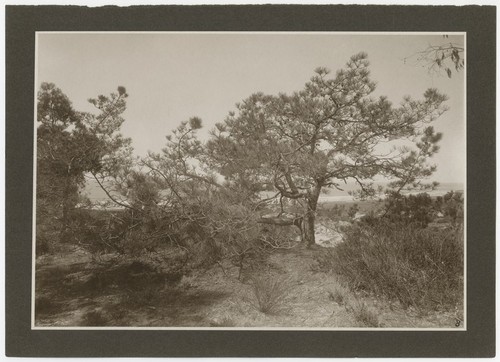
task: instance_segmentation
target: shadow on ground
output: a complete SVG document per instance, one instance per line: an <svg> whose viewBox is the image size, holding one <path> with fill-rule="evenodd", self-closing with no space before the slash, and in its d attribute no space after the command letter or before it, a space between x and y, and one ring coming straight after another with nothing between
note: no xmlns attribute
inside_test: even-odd
<svg viewBox="0 0 500 362"><path fill-rule="evenodd" d="M106 265L97 266L88 261L78 262L65 262L64 258L57 258L46 264L37 263L36 275L35 326L42 326L209 326L210 322L205 319L205 309L228 295L224 292L204 290L178 285L182 275L165 275L157 272L145 264L134 262L114 266Z"/></svg>

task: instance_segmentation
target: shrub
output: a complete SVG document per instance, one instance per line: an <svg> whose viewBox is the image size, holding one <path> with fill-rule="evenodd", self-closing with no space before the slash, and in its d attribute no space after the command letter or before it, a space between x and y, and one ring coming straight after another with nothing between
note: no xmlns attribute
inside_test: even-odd
<svg viewBox="0 0 500 362"><path fill-rule="evenodd" d="M424 228L432 221L433 205L431 197L426 193L422 193L415 195L410 194L406 196L397 193L393 193L388 195L385 201L385 217L394 222L409 224L411 223Z"/></svg>
<svg viewBox="0 0 500 362"><path fill-rule="evenodd" d="M458 220L463 222L463 202L464 204L463 193L451 191L443 196L443 204L441 208L446 216L450 218L454 225Z"/></svg>
<svg viewBox="0 0 500 362"><path fill-rule="evenodd" d="M287 296L291 289L291 284L289 279L275 275L270 275L268 276L252 276L251 279L252 290L256 301L255 307L260 311L266 314L277 314L282 308Z"/></svg>
<svg viewBox="0 0 500 362"><path fill-rule="evenodd" d="M387 297L392 300L398 300L404 308L412 306L419 309L453 307L463 299L463 230L459 228L437 229L421 229L409 224L395 224L382 221L374 225L360 224L346 230L345 241L326 253L319 261L320 268L336 271L354 290L362 290Z"/></svg>
<svg viewBox="0 0 500 362"><path fill-rule="evenodd" d="M355 217L356 213L359 211L359 207L356 203L349 208L348 212L348 215L351 219Z"/></svg>

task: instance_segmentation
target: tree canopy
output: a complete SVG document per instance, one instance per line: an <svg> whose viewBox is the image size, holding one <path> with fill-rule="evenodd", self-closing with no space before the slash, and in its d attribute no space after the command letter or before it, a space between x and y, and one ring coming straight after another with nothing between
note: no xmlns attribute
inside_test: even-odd
<svg viewBox="0 0 500 362"><path fill-rule="evenodd" d="M209 164L216 169L231 183L243 185L253 190L275 189L284 198L303 200L306 238L310 244L314 243L314 217L320 192L326 187L341 188L342 183L353 180L360 186L359 197L375 196L374 177L381 176L391 180L391 187L400 191L405 187L422 187L421 179L431 176L436 167L426 162L439 148L437 144L442 137L429 125L446 110L444 103L447 98L435 89L427 89L420 101L405 96L399 106L395 106L385 97L370 97L377 85L370 79L369 64L366 53L360 53L351 57L344 69L337 71L334 77L330 77L327 68L317 68L315 74L302 90L290 94L266 95L262 93L255 93L237 105L237 110L216 126L206 146Z"/></svg>
<svg viewBox="0 0 500 362"><path fill-rule="evenodd" d="M84 183L86 174L99 175L104 176L114 173L121 163L117 156L121 153L130 154L130 139L125 138L118 132L124 120L121 116L126 107L125 99L127 95L124 87L118 87L118 93L112 93L109 97L101 95L94 99L88 99L98 110L98 114L87 113L74 110L70 101L64 93L52 83L43 83L38 93L37 114L38 127L37 132L37 205L40 212L39 219L44 216L53 217L61 221L61 231L64 232L68 225L68 214L78 201L79 190Z"/></svg>

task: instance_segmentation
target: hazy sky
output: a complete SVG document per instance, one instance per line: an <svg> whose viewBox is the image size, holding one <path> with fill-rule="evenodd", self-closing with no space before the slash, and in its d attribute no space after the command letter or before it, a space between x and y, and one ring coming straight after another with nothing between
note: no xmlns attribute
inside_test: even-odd
<svg viewBox="0 0 500 362"><path fill-rule="evenodd" d="M445 75L429 74L427 68L402 60L431 44L453 42L464 44L464 38L459 35L445 39L438 33L429 35L401 34L275 33L39 33L37 40L37 90L42 82L53 82L68 96L77 110L88 111L94 110L87 102L88 98L112 92L120 85L125 86L129 95L122 133L132 139L136 154L143 156L148 150L160 151L165 143L165 136L182 121L194 116L202 118L204 126L201 137L217 122L222 121L238 102L258 91L270 94L300 90L312 75L315 68L321 65L331 69L333 74L346 63L350 56L361 51L368 52L372 79L378 82L374 96L385 95L397 106L405 94L420 98L427 88L433 87L449 96L449 110L434 125L435 129L444 134L440 152L432 159L439 167L433 179L442 182L463 182L465 178L465 73L453 73L451 80Z"/></svg>

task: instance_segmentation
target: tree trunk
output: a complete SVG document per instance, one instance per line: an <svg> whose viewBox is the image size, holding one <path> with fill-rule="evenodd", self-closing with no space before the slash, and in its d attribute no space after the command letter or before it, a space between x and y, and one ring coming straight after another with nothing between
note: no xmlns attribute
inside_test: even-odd
<svg viewBox="0 0 500 362"><path fill-rule="evenodd" d="M310 247L315 244L315 215L313 212L307 211L304 217L303 232L304 230L304 240L307 244L307 247Z"/></svg>
<svg viewBox="0 0 500 362"><path fill-rule="evenodd" d="M306 208L303 221L304 240L307 244L307 247L310 247L315 244L315 223L316 211L319 197L321 189L321 185L318 184L308 195L306 199Z"/></svg>

